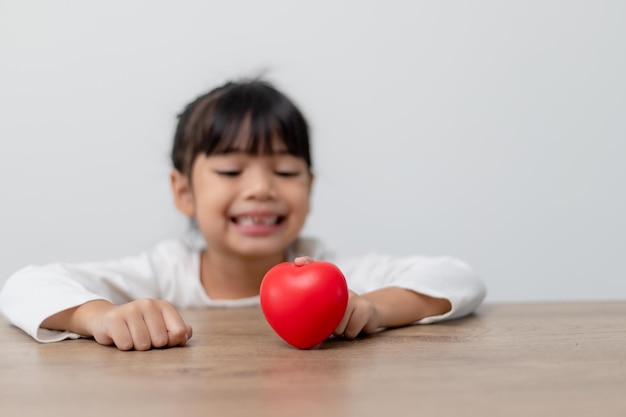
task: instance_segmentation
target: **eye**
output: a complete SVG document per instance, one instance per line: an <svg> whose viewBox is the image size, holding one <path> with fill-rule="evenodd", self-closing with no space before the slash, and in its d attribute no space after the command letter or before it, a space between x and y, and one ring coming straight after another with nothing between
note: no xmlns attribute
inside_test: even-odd
<svg viewBox="0 0 626 417"><path fill-rule="evenodd" d="M275 173L277 176L284 177L295 177L301 174L300 173L299 171L275 171Z"/></svg>
<svg viewBox="0 0 626 417"><path fill-rule="evenodd" d="M240 175L241 173L241 171L231 170L227 170L219 171L221 170L216 170L215 173L221 176L232 177L236 177Z"/></svg>

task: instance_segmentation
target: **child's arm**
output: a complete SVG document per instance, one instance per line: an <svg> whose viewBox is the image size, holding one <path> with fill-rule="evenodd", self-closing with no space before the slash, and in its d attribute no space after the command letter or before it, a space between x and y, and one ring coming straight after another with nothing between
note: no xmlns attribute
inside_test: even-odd
<svg viewBox="0 0 626 417"><path fill-rule="evenodd" d="M429 297L404 288L392 287L386 287L361 296L350 290L348 304L344 317L333 333L336 336L342 336L349 339L353 339L361 333L372 334L379 328L397 327L413 323L427 317L441 315L451 310L451 303L446 299Z"/></svg>
<svg viewBox="0 0 626 417"><path fill-rule="evenodd" d="M86 323L85 318L94 316L93 306L118 306L106 315L112 317L112 312L122 312L140 305L155 303L142 299L167 300L176 306L187 306L197 302L192 296L197 293L195 285L199 286L198 273L198 254L179 241L167 241L158 245L152 250L137 256L107 262L76 264L55 264L26 267L11 276L0 291L0 311L15 325L40 342L51 342L83 336L96 336L96 340L107 342L107 330L93 329L93 323ZM169 310L172 308L159 306L159 308ZM83 316L83 312L92 313ZM122 340L121 346L126 346Z"/></svg>
<svg viewBox="0 0 626 417"><path fill-rule="evenodd" d="M484 299L486 292L484 285L475 272L464 263L453 258L447 257L432 258L419 256L397 258L381 255L372 254L358 258L341 261L337 263L345 275L350 291L348 306L343 319L333 334L353 339L360 333L372 333L379 328L400 326L416 323L429 323L457 318L471 313ZM308 257L300 257L295 260L296 265L313 261Z"/></svg>
<svg viewBox="0 0 626 417"><path fill-rule="evenodd" d="M185 323L181 316L169 302L161 300L143 299L120 305L115 305L105 300L97 300L63 311L45 319L41 326L46 328L69 331L86 336L93 336L98 343L105 345L115 345L121 350L148 350L153 347L158 348L165 347L184 346L192 334L191 326Z"/></svg>

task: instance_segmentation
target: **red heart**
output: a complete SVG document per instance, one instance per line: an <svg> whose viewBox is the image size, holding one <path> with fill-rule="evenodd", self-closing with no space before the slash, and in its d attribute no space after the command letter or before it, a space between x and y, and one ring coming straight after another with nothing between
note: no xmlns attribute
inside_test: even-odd
<svg viewBox="0 0 626 417"><path fill-rule="evenodd" d="M267 272L260 286L260 303L266 319L275 332L289 344L300 349L309 349L315 347L329 337L340 322L346 310L348 299L348 291L345 278L340 270L333 263L319 261L300 266L287 262L276 265Z"/></svg>

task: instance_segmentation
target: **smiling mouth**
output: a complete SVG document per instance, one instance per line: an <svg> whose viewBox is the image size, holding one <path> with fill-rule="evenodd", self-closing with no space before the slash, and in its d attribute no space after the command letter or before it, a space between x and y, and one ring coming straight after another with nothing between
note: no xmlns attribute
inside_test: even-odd
<svg viewBox="0 0 626 417"><path fill-rule="evenodd" d="M238 216L231 219L234 223L243 226L272 226L281 224L285 218L284 216L279 216L275 215L271 216L252 216L246 215L244 216Z"/></svg>

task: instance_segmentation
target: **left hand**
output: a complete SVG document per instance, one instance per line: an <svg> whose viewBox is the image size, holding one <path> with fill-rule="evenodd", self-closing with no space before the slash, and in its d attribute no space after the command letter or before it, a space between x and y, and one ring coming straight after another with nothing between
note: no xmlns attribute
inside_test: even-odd
<svg viewBox="0 0 626 417"><path fill-rule="evenodd" d="M339 324L333 332L333 336L342 337L348 339L354 339L361 333L369 334L373 333L378 329L380 320L378 311L375 305L369 300L350 290L347 307L343 317ZM312 258L304 256L295 258L294 263L299 266L315 262Z"/></svg>

